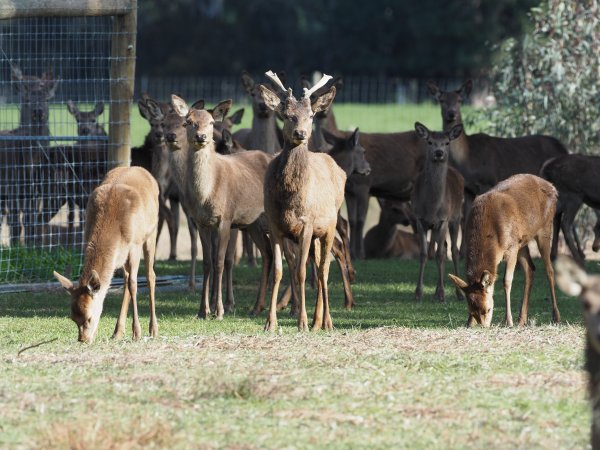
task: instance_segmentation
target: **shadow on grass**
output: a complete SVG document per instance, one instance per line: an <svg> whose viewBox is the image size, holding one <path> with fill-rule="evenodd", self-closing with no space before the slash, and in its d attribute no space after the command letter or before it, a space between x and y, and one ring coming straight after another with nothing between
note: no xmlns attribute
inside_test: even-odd
<svg viewBox="0 0 600 450"><path fill-rule="evenodd" d="M339 330L363 329L384 326L391 326L451 328L464 326L467 318L466 304L456 300L453 287L448 280L445 285L447 301L443 304L432 301L436 280L434 264L429 263L426 270L424 299L421 303L414 301L414 291L418 268L417 261L382 260L356 261L357 282L353 287L356 304L354 311L343 310L344 295L338 268L333 263L330 278L330 301L334 326ZM58 291L45 293L19 293L3 295L0 301L0 317L69 317L69 298L66 293ZM237 325L243 319L261 329L266 317L266 311L257 318L249 318L248 313L255 301L261 269L241 265L235 268L234 285L236 311L233 316L226 316L224 323L233 320ZM200 300L200 292L192 294L184 290L180 292L162 292L157 288L157 313L160 319L175 318L195 320ZM541 261L538 260L530 306L530 318L538 325L550 323L551 314L549 290ZM581 310L578 300L565 296L557 290L559 305L563 321L573 323L581 323ZM176 262L158 261L155 268L157 275L187 274L189 262ZM513 285L512 305L513 317L517 317L521 302L523 281L521 272L517 272ZM105 302L103 317L117 318L120 309L121 293L108 296ZM502 285L499 281L496 285L494 323L501 324L505 313ZM310 321L312 317L316 292L307 285L307 309ZM296 321L289 316L289 311L283 311L278 314L280 325L294 328ZM147 294L143 293L139 295L140 315L144 318L148 316ZM598 270L597 264L591 264L589 270Z"/></svg>

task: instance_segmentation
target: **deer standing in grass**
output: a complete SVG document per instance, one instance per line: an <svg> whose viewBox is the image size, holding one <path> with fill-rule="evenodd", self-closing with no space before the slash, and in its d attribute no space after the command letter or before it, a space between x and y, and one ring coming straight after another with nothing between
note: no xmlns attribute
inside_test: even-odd
<svg viewBox="0 0 600 450"><path fill-rule="evenodd" d="M152 337L158 336L158 328L155 310L155 274L153 269L156 245L159 188L155 180L149 172L139 167L120 167L110 171L100 186L95 189L90 196L86 218L85 233L85 251L84 262L78 285L74 286L70 280L54 271L54 275L71 296L71 317L78 327L78 341L90 343L95 339L104 301L115 269L123 266L124 278L124 291L120 314L112 337L119 338L123 336L130 299L133 307L133 340L140 339L141 333L137 305L137 277L140 259L143 254L149 288L150 306L150 319L149 332Z"/></svg>
<svg viewBox="0 0 600 450"><path fill-rule="evenodd" d="M423 290L423 278L428 255L427 231L431 229L431 241L436 243L436 259L438 270L438 282L434 298L440 301L445 301L444 286L444 265L446 257L446 236L450 231L451 251L454 270L458 274L458 234L461 220L464 188L464 180L458 171L449 166L449 143L459 137L463 130L462 125L457 125L448 132L431 132L422 124L416 121L415 126L416 133L427 143L427 150L424 169L417 177L411 198L412 209L415 217L420 246L420 262L418 279L415 294L417 300L422 300ZM457 289L457 298L462 299L461 291Z"/></svg>
<svg viewBox="0 0 600 450"><path fill-rule="evenodd" d="M559 256L555 264L557 285L566 295L579 297L583 310L584 323L586 330L585 363L584 367L589 376L588 389L592 411L591 440L592 450L600 450L600 275L589 275L572 260L565 256Z"/></svg>
<svg viewBox="0 0 600 450"><path fill-rule="evenodd" d="M291 89L286 90L276 74L270 71L266 75L274 82L275 92L261 84L260 91L261 97L268 108L281 114L284 119L284 149L269 165L265 178L264 192L265 210L269 224L274 260L274 283L269 314L264 330L272 331L277 328L276 306L278 290L282 275L282 247L284 238L289 238L298 243L298 252L296 260L297 279L300 295L300 308L298 316L298 328L305 331L308 327L305 299L306 262L312 245L318 273L318 294L312 326L313 330L332 329L333 325L330 314L327 284L330 264L329 256L334 240L338 212L343 201L346 174L329 155L310 152L308 145L311 133L314 114L329 107L335 96L335 87L330 88L311 103L310 96L332 77L325 76L310 90L305 90L303 95L298 101L293 95Z"/></svg>
<svg viewBox="0 0 600 450"><path fill-rule="evenodd" d="M173 168L182 174L182 188L195 223L210 233L210 243L205 244L206 239L202 241L204 256L204 280L203 299L199 314L200 318L207 318L210 313L207 288L211 267L210 261L214 259L216 274L213 288L216 292L216 318L222 320L224 312L222 300L222 277L226 252L232 228L246 228L261 251L263 267L258 297L265 297L271 262L271 258L264 215L263 185L266 168L273 157L261 151L249 151L228 155L221 155L216 152L213 136L215 122L223 120L231 106L231 99L220 103L210 113L204 109L204 102L197 102L190 107L179 97L173 94L172 99L173 109L185 122L187 145L187 161L170 161L175 164L183 163L183 167Z"/></svg>
<svg viewBox="0 0 600 450"><path fill-rule="evenodd" d="M506 313L505 322L508 327L513 325L510 300L511 287L516 263L520 263L525 275L524 295L518 324L522 326L527 323L529 299L532 286L534 266L529 253L528 242L535 240L544 263L552 300L552 320L556 323L560 322L560 315L556 301L554 286L554 273L551 262L550 255L552 241L553 223L557 200L557 191L550 183L534 175L526 174L519 174L506 179L487 192L475 198L467 221L466 238L467 259L466 266L467 282L454 275L449 275L454 284L466 294L469 314L467 326L472 326L477 323L485 327L490 326L494 307L493 292L497 274L496 270L499 263L504 260L506 264L504 287L506 301Z"/></svg>

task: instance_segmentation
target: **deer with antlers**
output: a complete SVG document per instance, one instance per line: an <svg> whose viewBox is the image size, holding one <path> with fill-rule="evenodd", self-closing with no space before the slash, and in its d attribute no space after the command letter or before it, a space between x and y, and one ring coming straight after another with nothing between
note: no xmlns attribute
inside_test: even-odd
<svg viewBox="0 0 600 450"><path fill-rule="evenodd" d="M300 296L300 308L298 316L298 330L306 330L308 326L305 298L306 263L312 246L318 273L318 294L312 326L313 330L333 328L330 312L327 284L330 262L329 257L334 239L338 212L343 201L346 174L329 155L311 152L308 147L314 114L329 107L335 96L335 87L330 88L311 102L310 96L332 78L326 75L310 90L305 89L301 99L295 99L291 89L286 89L278 77L271 70L265 74L273 83L274 91L263 85L259 86L261 97L269 109L278 113L284 118L284 149L270 164L266 172L264 189L265 211L269 224L274 260L274 283L269 314L265 327L268 332L277 329L276 309L278 289L282 276L282 248L284 238L289 238L298 243L296 263L296 275Z"/></svg>

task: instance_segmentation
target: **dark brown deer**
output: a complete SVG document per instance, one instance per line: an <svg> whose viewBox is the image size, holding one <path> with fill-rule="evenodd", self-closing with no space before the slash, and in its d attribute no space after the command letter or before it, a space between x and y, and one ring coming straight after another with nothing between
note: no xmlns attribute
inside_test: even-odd
<svg viewBox="0 0 600 450"><path fill-rule="evenodd" d="M597 211L595 216L600 217L598 210L600 206L600 183L598 177L600 173L600 157L588 155L572 154L557 157L547 161L543 166L539 175L553 183L559 193L558 208L555 221L552 254L552 259L556 258L559 230L562 230L567 244L574 258L580 266L583 266L585 257L583 252L576 244L573 225L577 212L584 203ZM593 250L597 251L600 247L600 218L594 228L595 239L593 245Z"/></svg>
<svg viewBox="0 0 600 450"><path fill-rule="evenodd" d="M48 124L49 114L48 101L54 97L59 81L51 72L42 73L41 77L23 74L19 67L11 63L12 80L20 96L20 116L19 127L15 129L0 131L1 136L14 136L16 139L3 140L0 145L0 167L4 168L0 183L0 211L6 211L11 243L15 245L20 242L21 229L23 229L26 243L31 244L35 233L35 225L39 218L38 211L42 208L42 220L50 221L51 216L47 211L54 211L59 208L66 196L61 186L55 182L54 166L49 159L48 150L48 141L35 139L51 135ZM46 189L57 190L57 192L45 192Z"/></svg>
<svg viewBox="0 0 600 450"><path fill-rule="evenodd" d="M140 259L143 254L149 288L150 306L150 319L149 332L152 337L158 336L158 328L155 310L155 274L153 269L155 252L158 215L158 202L159 188L154 178L145 169L138 167L125 168L121 167L110 171L101 185L94 190L90 197L86 219L85 232L85 253L84 262L78 285L74 286L70 280L54 271L54 275L71 296L71 318L78 326L78 341L90 343L95 339L104 301L115 269L122 267L124 274L124 291L120 314L112 337L119 338L123 336L130 299L133 307L133 340L140 339L141 333L137 305L137 277Z"/></svg>
<svg viewBox="0 0 600 450"><path fill-rule="evenodd" d="M469 135L464 132L450 144L451 163L463 176L465 180L465 212L467 213L474 197L488 190L499 182L515 174L526 173L538 175L545 160L569 153L563 144L555 137L540 135L534 135L512 138L500 138L481 133ZM457 91L442 91L433 83L428 83L428 87L431 94L440 104L444 131L450 131L455 125L462 124L462 119L460 107L472 90L472 80L467 80Z"/></svg>
<svg viewBox="0 0 600 450"><path fill-rule="evenodd" d="M305 331L308 327L305 300L306 262L312 245L318 272L318 294L312 326L314 330L322 328L332 329L327 285L329 270L329 255L333 244L338 213L344 198L345 173L329 155L309 151L308 144L312 130L313 115L329 107L335 95L335 86L310 103L311 91L305 90L303 95L298 101L293 95L291 89L286 90L277 76L270 70L267 75L276 87L275 92L263 85L259 86L261 97L268 109L278 112L284 119L284 149L269 165L264 186L265 211L269 224L275 265L274 284L269 314L265 329L271 331L277 328L276 306L278 290L282 275L282 247L284 238L289 238L298 243L297 265L297 279L300 295L300 310L298 316L298 328ZM330 77L324 76L311 90L317 91Z"/></svg>
<svg viewBox="0 0 600 450"><path fill-rule="evenodd" d="M179 97L173 94L172 101L174 110L180 117L185 119L188 149L188 153L183 174L183 186L192 216L198 226L210 231L212 248L215 260L216 277L213 289L216 290L217 318L222 319L224 311L222 300L222 278L225 256L232 227L247 229L259 247L262 255L263 269L258 297L265 296L268 276L270 271L271 259L265 223L260 220L264 212L263 184L266 168L272 157L261 151L248 151L224 156L217 153L213 139L214 123L223 120L231 106L231 100L221 102L210 113L203 109L205 102L196 103L190 107ZM206 317L211 313L207 295L203 300L199 316ZM205 285L209 284L205 261ZM211 260L210 254L204 253L205 257Z"/></svg>
<svg viewBox="0 0 600 450"><path fill-rule="evenodd" d="M591 440L592 450L600 450L600 275L589 275L572 260L565 256L559 256L555 263L556 269L556 281L558 286L566 295L579 297L583 310L583 314L586 331L585 362L584 367L589 376L588 389L592 411Z"/></svg>
<svg viewBox="0 0 600 450"><path fill-rule="evenodd" d="M543 260L551 292L552 304L552 320L556 323L560 322L560 314L557 306L554 285L554 273L550 258L553 222L557 199L557 191L550 183L534 175L526 174L519 174L506 179L487 192L475 198L467 221L466 236L467 259L466 266L467 282L454 275L449 275L454 284L466 294L469 316L466 326L472 326L477 323L485 327L491 326L494 303L493 296L498 264L502 261L506 261L506 269L504 279L504 287L506 302L506 313L505 322L508 327L513 325L510 300L510 295L514 272L517 261L521 264L525 277L523 301L519 318L519 326L527 324L529 298L532 286L534 266L529 254L528 243L535 240Z"/></svg>
<svg viewBox="0 0 600 450"><path fill-rule="evenodd" d="M420 262L418 279L415 294L417 300L422 300L424 271L428 255L427 231L431 229L431 241L436 243L436 259L438 270L438 282L434 298L440 301L445 301L444 286L444 265L446 257L446 237L449 230L451 245L452 259L455 273L458 273L458 260L459 256L457 243L460 224L462 217L462 210L464 187L463 177L456 170L449 166L449 150L450 142L456 139L463 131L462 125L457 125L448 132L431 132L422 124L416 121L415 130L427 144L427 153L423 170L417 177L411 199L412 210L415 217L420 246ZM461 292L457 289L457 298L462 299Z"/></svg>
<svg viewBox="0 0 600 450"><path fill-rule="evenodd" d="M420 248L418 236L413 232L407 232L398 228L398 225L410 226L411 224L415 223L414 216L408 202L389 201L380 199L379 202L381 208L379 222L366 233L364 240L366 258L390 258L415 259L419 257Z"/></svg>

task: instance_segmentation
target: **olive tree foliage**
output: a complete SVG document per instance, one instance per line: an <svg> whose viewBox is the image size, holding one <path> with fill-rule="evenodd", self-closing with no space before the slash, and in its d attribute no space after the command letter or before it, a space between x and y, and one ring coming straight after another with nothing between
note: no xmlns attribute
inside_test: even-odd
<svg viewBox="0 0 600 450"><path fill-rule="evenodd" d="M496 107L478 112L472 119L489 123L489 133L500 136L517 136L537 133L551 135L560 139L571 152L596 154L600 152L600 0L544 0L543 4L530 10L531 30L518 39L508 39L500 47L499 57L492 71L492 91L496 100Z"/></svg>

